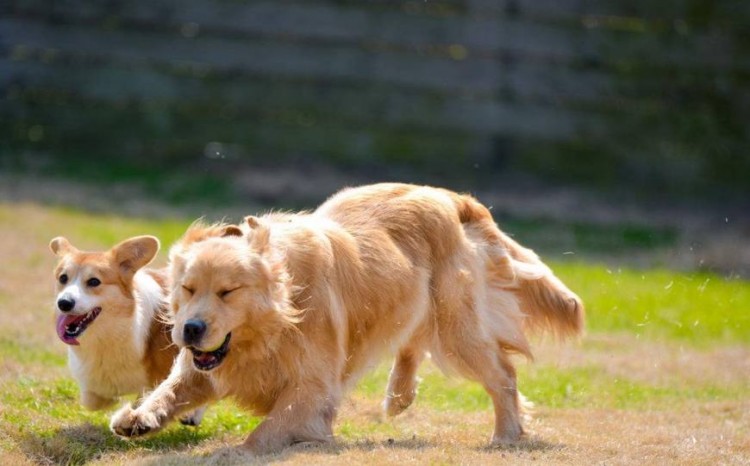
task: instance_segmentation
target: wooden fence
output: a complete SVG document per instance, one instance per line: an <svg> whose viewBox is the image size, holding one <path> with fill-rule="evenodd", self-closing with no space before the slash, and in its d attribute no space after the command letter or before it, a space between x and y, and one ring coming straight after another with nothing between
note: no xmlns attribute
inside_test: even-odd
<svg viewBox="0 0 750 466"><path fill-rule="evenodd" d="M13 153L99 154L149 164L166 164L216 156L255 161L307 156L358 166L397 163L459 177L486 166L482 172L517 170L605 183L632 180L686 187L725 185L748 186L750 115L750 2L722 0L634 0L282 0L256 1L234 0L5 0L0 7L0 133L3 157Z"/></svg>

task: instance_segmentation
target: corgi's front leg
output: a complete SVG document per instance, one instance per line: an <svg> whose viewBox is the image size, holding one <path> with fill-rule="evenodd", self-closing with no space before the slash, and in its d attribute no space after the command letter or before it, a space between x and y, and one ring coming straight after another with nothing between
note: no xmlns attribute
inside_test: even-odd
<svg viewBox="0 0 750 466"><path fill-rule="evenodd" d="M147 397L143 398L138 406L126 405L111 417L110 428L116 435L127 438L140 436L161 430L169 422L182 413L199 408L206 403L215 399L215 393L211 384L206 375L194 369L188 350L182 350L176 360L169 377L165 380L151 393Z"/></svg>
<svg viewBox="0 0 750 466"><path fill-rule="evenodd" d="M83 389L80 394L80 402L82 406L88 410L94 411L101 410L107 408L111 406L116 402L116 398L103 397L91 391Z"/></svg>
<svg viewBox="0 0 750 466"><path fill-rule="evenodd" d="M201 422L207 407L203 406L203 407L198 408L193 411L188 413L184 415L180 418L180 423L184 425L191 426L199 426Z"/></svg>

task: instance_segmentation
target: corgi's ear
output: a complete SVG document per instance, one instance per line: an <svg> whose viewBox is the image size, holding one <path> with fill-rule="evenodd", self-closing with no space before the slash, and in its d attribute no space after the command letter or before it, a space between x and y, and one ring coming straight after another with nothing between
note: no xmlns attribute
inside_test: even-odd
<svg viewBox="0 0 750 466"><path fill-rule="evenodd" d="M141 268L150 263L158 251L160 246L158 239L152 236L137 236L124 241L116 245L112 250L115 261L123 278L129 279Z"/></svg>
<svg viewBox="0 0 750 466"><path fill-rule="evenodd" d="M79 251L74 247L73 247L67 239L61 236L52 239L49 244L50 249L56 256L60 256Z"/></svg>
<svg viewBox="0 0 750 466"><path fill-rule="evenodd" d="M223 228L220 235L221 237L234 236L243 236L243 232L242 231L238 226L234 225L227 225L223 227Z"/></svg>

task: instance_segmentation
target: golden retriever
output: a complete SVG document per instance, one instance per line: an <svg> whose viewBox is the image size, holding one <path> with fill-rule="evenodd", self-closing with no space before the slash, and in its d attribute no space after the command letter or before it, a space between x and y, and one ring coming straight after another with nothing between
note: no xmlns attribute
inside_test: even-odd
<svg viewBox="0 0 750 466"><path fill-rule="evenodd" d="M170 252L171 283L170 304L174 320L173 339L182 349L168 378L137 407L125 406L112 417L111 428L119 436L130 437L156 431L180 413L220 398L231 397L254 414L266 416L242 446L261 455L298 442L327 442L333 439L332 425L342 396L366 370L392 351L396 356L386 391L385 408L389 415L398 414L411 404L416 394L416 370L428 352L439 366L481 383L493 401L495 414L493 446L517 441L523 433L512 354L532 356L526 336L529 329L547 329L564 336L581 332L584 319L583 303L530 251L500 232L487 209L473 198L442 189L401 184L379 184L340 191L312 213L268 215L248 218L243 226L193 226Z"/></svg>

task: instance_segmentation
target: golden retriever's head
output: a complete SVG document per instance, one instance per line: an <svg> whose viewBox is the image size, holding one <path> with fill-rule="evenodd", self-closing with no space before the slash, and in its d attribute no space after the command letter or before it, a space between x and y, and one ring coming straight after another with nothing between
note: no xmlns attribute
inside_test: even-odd
<svg viewBox="0 0 750 466"><path fill-rule="evenodd" d="M210 237L191 244L172 254L173 284L171 298L174 326L172 332L173 340L179 347L187 347L192 351L195 366L201 370L208 371L220 365L233 346L245 342L256 346L271 341L280 330L294 324L297 320L289 302L288 278L281 258L271 250L269 242L270 232L265 226L246 232L235 226L225 226L221 236Z"/></svg>

